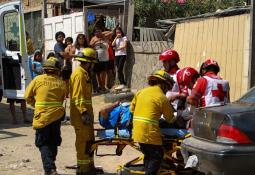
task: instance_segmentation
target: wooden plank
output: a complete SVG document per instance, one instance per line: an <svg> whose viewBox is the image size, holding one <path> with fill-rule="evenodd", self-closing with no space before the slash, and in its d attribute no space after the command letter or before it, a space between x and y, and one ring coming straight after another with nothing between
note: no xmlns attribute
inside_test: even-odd
<svg viewBox="0 0 255 175"><path fill-rule="evenodd" d="M191 49L188 54L189 55L187 59L189 59L189 62L188 63L190 66L195 68L196 64L195 59L196 48L197 42L196 37L197 39L197 29L198 31L197 27L196 22L191 22L190 29L188 30L190 30L192 34L191 35L191 39L190 43L191 43L190 47Z"/></svg>
<svg viewBox="0 0 255 175"><path fill-rule="evenodd" d="M85 37L86 35L88 42L90 40L89 36L88 27L88 22L87 18L88 10L86 7L83 7L83 13L84 13L83 17L84 21L84 29Z"/></svg>
<svg viewBox="0 0 255 175"><path fill-rule="evenodd" d="M193 40L193 34L194 36L193 29L193 25L192 25L193 23L192 22L188 22L185 26L185 31L187 34L187 38L185 39L187 39L185 43L185 46L186 50L184 60L185 58L185 67L187 66L191 66L191 59L192 45L194 41Z"/></svg>
<svg viewBox="0 0 255 175"><path fill-rule="evenodd" d="M219 57L219 53L217 49L218 40L217 36L218 38L218 32L222 32L218 30L219 26L218 27L219 23L219 18L213 18L212 27L212 37L211 48L212 56L215 58L220 59Z"/></svg>
<svg viewBox="0 0 255 175"><path fill-rule="evenodd" d="M144 28L144 39L143 37L144 41L148 41L147 34L148 36L147 31L147 30L148 29Z"/></svg>
<svg viewBox="0 0 255 175"><path fill-rule="evenodd" d="M127 29L127 36L130 41L133 41L133 29L134 13L135 5L133 0L129 0L128 12L128 16Z"/></svg>
<svg viewBox="0 0 255 175"><path fill-rule="evenodd" d="M151 34L152 30L153 29L146 29L147 31L147 35L148 41L153 41L152 36L151 37L152 33Z"/></svg>
<svg viewBox="0 0 255 175"><path fill-rule="evenodd" d="M218 28L217 37L216 47L217 55L216 53L217 58L219 58L221 60L222 54L222 49L223 51L222 46L222 41L224 40L223 36L224 38L223 33L223 26L224 28L223 23L223 18L218 18L218 26L217 24ZM224 73L223 69L222 69L220 74L223 75L223 71ZM218 62L220 65L221 63L221 61Z"/></svg>
<svg viewBox="0 0 255 175"><path fill-rule="evenodd" d="M200 40L201 35L200 31L203 30L199 27L201 24L201 22L199 21L195 21L194 24L194 31L195 29L194 34L195 32L194 40L192 44L193 45L192 49L193 51L193 55L194 55L192 59L194 63L194 68L196 68L199 72L200 64L201 66L200 60L201 54L201 50L199 50L201 45L201 38Z"/></svg>
<svg viewBox="0 0 255 175"><path fill-rule="evenodd" d="M153 29L153 30L166 32L167 30L166 29L154 28L145 28L148 29ZM134 27L134 29L140 29L145 27Z"/></svg>
<svg viewBox="0 0 255 175"><path fill-rule="evenodd" d="M233 17L227 17L226 20L228 20L228 34L227 32L228 38L228 47L227 51L226 64L227 80L229 80L231 89L232 89L230 93L231 100L232 102L235 98L235 94L237 89L236 84L236 78L237 74L236 74L238 70L235 69L235 65L237 60L233 53L233 45L235 41L234 39L237 35L238 34L234 33L234 28L238 27L236 26L235 25L235 20L236 16L231 16Z"/></svg>
<svg viewBox="0 0 255 175"><path fill-rule="evenodd" d="M154 40L152 41L159 41L157 35L157 31L155 30L152 31L153 37Z"/></svg>
<svg viewBox="0 0 255 175"><path fill-rule="evenodd" d="M141 28L140 31L140 42L143 42L144 40L144 28Z"/></svg>
<svg viewBox="0 0 255 175"><path fill-rule="evenodd" d="M243 68L243 64L244 54L243 53L244 37L245 39L244 34L245 20L244 21L241 14L240 16L236 16L235 20L235 24L234 31L235 36L233 36L233 55L232 57L236 60L235 63L235 67L232 68L235 70L236 80L236 88L235 92L234 99L238 99L242 94L242 84Z"/></svg>
<svg viewBox="0 0 255 175"><path fill-rule="evenodd" d="M250 15L248 14L246 15L241 15L243 16L239 18L241 18L240 21L244 22L243 30L243 32L241 27L240 29L240 34L243 33L243 48L242 46L243 53L242 58L243 56L242 63L243 61L242 66L243 64L242 69L242 87L241 94L245 93L249 88L248 80L249 74L249 65L250 49L249 51L250 43L250 24L251 26L250 19Z"/></svg>
<svg viewBox="0 0 255 175"><path fill-rule="evenodd" d="M159 41L164 41L163 37L162 36L163 32L158 31L157 34L157 35L159 39Z"/></svg>
<svg viewBox="0 0 255 175"><path fill-rule="evenodd" d="M154 30L153 29L149 29L150 39L149 41L155 41L153 33Z"/></svg>

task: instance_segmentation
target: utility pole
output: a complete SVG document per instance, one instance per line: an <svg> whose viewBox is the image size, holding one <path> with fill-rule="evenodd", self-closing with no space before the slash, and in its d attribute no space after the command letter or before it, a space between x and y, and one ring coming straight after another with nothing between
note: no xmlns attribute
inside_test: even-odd
<svg viewBox="0 0 255 175"><path fill-rule="evenodd" d="M249 67L249 71L248 75L249 79L248 80L248 84L250 88L254 86L255 84L255 53L255 20L255 4L254 0L251 0L251 11L250 16L251 20L250 25L250 50Z"/></svg>
<svg viewBox="0 0 255 175"><path fill-rule="evenodd" d="M47 0L43 0L42 5L42 18L47 18Z"/></svg>
<svg viewBox="0 0 255 175"><path fill-rule="evenodd" d="M42 30L42 41L41 39L42 43L42 46L44 54L46 54L45 51L45 46L44 45L45 41L45 37L44 22L44 18L47 18L47 0L42 0L42 11L41 16Z"/></svg>

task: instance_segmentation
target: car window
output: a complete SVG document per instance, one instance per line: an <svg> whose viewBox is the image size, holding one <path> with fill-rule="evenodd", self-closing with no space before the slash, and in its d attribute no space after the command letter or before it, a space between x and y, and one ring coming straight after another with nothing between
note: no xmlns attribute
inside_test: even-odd
<svg viewBox="0 0 255 175"><path fill-rule="evenodd" d="M238 100L238 101L248 103L255 103L255 88L253 88L249 91Z"/></svg>
<svg viewBox="0 0 255 175"><path fill-rule="evenodd" d="M19 43L19 28L18 13L16 12L9 12L4 15L4 27L5 39L5 43L6 49L10 50L11 51L19 51L20 48Z"/></svg>

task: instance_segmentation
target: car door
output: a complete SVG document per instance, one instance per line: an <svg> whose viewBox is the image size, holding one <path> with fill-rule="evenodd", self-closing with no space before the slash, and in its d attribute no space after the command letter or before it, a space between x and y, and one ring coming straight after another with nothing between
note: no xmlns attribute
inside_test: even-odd
<svg viewBox="0 0 255 175"><path fill-rule="evenodd" d="M11 2L13 3L8 3L0 6L0 57L2 86L3 92L3 96L7 98L15 98L20 99L24 98L24 93L26 85L29 80L29 76L28 72L26 48L25 35L25 31L23 14L22 9L19 2Z"/></svg>

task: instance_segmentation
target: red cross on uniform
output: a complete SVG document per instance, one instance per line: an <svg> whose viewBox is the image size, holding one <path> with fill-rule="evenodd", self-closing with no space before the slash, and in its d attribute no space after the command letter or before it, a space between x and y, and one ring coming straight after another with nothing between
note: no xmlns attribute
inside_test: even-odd
<svg viewBox="0 0 255 175"><path fill-rule="evenodd" d="M222 84L217 84L217 90L212 90L212 95L213 97L217 97L221 100L219 101L224 101L225 96L226 98L226 93L223 89L223 88Z"/></svg>

